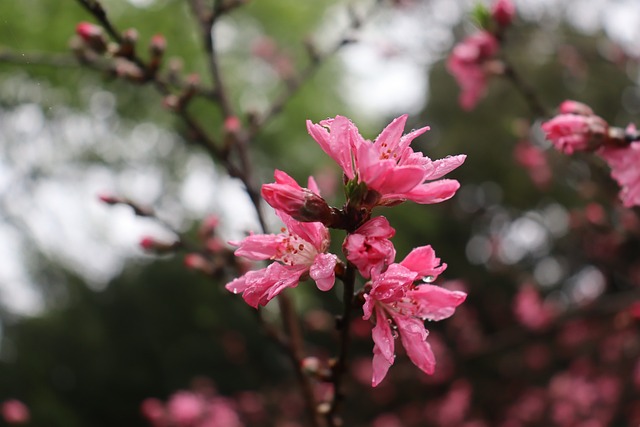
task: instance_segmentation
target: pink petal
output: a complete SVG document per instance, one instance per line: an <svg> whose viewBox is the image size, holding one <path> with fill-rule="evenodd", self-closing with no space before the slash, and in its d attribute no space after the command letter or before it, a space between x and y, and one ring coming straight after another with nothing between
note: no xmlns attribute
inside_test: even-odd
<svg viewBox="0 0 640 427"><path fill-rule="evenodd" d="M309 271L310 276L316 283L319 289L323 291L327 291L331 289L335 282L335 269L338 259L335 254L321 253L315 259Z"/></svg>
<svg viewBox="0 0 640 427"><path fill-rule="evenodd" d="M236 256L244 257L253 260L265 260L274 258L280 249L281 235L265 234L260 234L258 235L250 235L238 243L230 242L230 243L239 247L234 252Z"/></svg>
<svg viewBox="0 0 640 427"><path fill-rule="evenodd" d="M406 351L408 356L413 363L424 372L428 374L433 374L435 367L435 357L430 345L426 341L428 333L424 326L423 321L418 319L401 316L396 316L394 320L398 328L402 344Z"/></svg>
<svg viewBox="0 0 640 427"><path fill-rule="evenodd" d="M413 315L422 319L427 319L433 321L438 321L450 317L455 312L455 308L464 302L466 298L466 293L459 291L453 291L434 285L425 284L419 286L414 290L408 291L406 296L411 299L417 302L416 310Z"/></svg>
<svg viewBox="0 0 640 427"><path fill-rule="evenodd" d="M259 270L251 271L227 284L225 288L234 293L242 292L243 299L251 306L256 308L260 305L265 305L283 290L288 287L293 287L297 286L300 276L307 269L286 267L278 263L273 263L266 268Z"/></svg>
<svg viewBox="0 0 640 427"><path fill-rule="evenodd" d="M383 216L379 216L371 219L357 229L355 233L358 234L365 235L366 237L383 238L392 238L395 234L395 230L390 225L387 219Z"/></svg>
<svg viewBox="0 0 640 427"><path fill-rule="evenodd" d="M459 182L456 180L443 179L441 180L423 184L416 187L409 192L403 195L405 199L413 201L420 204L430 204L439 203L453 197L460 186Z"/></svg>
<svg viewBox="0 0 640 427"><path fill-rule="evenodd" d="M373 386L377 386L382 380L386 374L389 368L394 363L394 346L395 344L392 332L386 316L384 310L376 306L376 324L372 330L372 336L374 343L373 375L372 382Z"/></svg>
<svg viewBox="0 0 640 427"><path fill-rule="evenodd" d="M450 156L443 159L439 159L432 162L431 163L429 170L426 174L425 180L434 180L440 178L458 167L463 164L467 156L465 155L457 155L455 156Z"/></svg>
<svg viewBox="0 0 640 427"><path fill-rule="evenodd" d="M419 166L395 166L386 176L384 182L379 185L377 189L381 194L396 193L405 193L410 191L425 180L425 172L423 167Z"/></svg>
<svg viewBox="0 0 640 427"><path fill-rule="evenodd" d="M446 269L446 264L441 265L441 260L435 256L435 252L430 245L414 248L400 264L408 269L417 273L419 278L430 276L434 279Z"/></svg>
<svg viewBox="0 0 640 427"><path fill-rule="evenodd" d="M427 131L431 129L428 125L424 127L416 130L414 130L405 135L401 137L401 139L398 151L402 151L408 147L413 140Z"/></svg>
<svg viewBox="0 0 640 427"><path fill-rule="evenodd" d="M404 293L417 277L417 273L410 270L399 264L394 263L389 266L385 272L374 277L372 281L372 289L370 293L372 297L381 302L390 303L396 301L404 296Z"/></svg>
<svg viewBox="0 0 640 427"><path fill-rule="evenodd" d="M375 140L374 144L379 152L390 150L392 153L396 152L400 142L408 116L407 113L393 120L389 125L388 124Z"/></svg>
<svg viewBox="0 0 640 427"><path fill-rule="evenodd" d="M290 186L294 188L301 189L301 186L290 176L285 172L277 169L274 172L274 177L277 183L280 184L284 184Z"/></svg>

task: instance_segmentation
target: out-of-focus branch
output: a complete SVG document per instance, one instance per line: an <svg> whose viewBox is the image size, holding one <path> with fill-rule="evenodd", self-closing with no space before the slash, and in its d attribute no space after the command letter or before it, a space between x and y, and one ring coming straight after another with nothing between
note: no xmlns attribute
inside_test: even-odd
<svg viewBox="0 0 640 427"><path fill-rule="evenodd" d="M504 70L504 77L511 81L515 88L523 97L533 115L537 117L543 117L548 115L548 110L540 100L534 88L525 81L510 63L503 59L505 67Z"/></svg>
<svg viewBox="0 0 640 427"><path fill-rule="evenodd" d="M283 325L289 337L289 343L287 351L293 365L298 381L301 385L302 391L310 422L313 427L324 427L325 424L319 414L312 384L309 377L303 370L302 362L304 358L304 342L298 321L298 317L292 302L290 298L285 294L281 294L277 297L279 305Z"/></svg>
<svg viewBox="0 0 640 427"><path fill-rule="evenodd" d="M319 52L313 42L309 40L305 43L309 64L299 72L297 76L293 77L287 81L285 87L282 92L271 104L267 111L262 114L252 118L249 139L253 138L257 134L263 129L265 125L281 112L292 97L297 93L301 86L311 79L324 63L330 58L336 54L344 47L354 42L354 40L351 36L353 32L359 29L369 21L375 14L383 2L382 0L375 0L366 12L359 17L352 9L349 10L350 22L343 34L335 45L323 53Z"/></svg>

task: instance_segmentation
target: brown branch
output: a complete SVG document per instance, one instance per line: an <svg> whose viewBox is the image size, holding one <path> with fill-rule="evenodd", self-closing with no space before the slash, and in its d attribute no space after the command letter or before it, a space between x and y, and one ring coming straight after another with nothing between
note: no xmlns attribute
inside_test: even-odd
<svg viewBox="0 0 640 427"><path fill-rule="evenodd" d="M348 349L350 342L350 323L353 310L353 304L355 281L355 266L349 262L345 273L343 277L343 313L339 323L340 331L339 354L335 364L332 369L332 374L331 378L334 388L334 393L326 419L330 427L337 427L342 425L342 421L338 417L340 406L344 399L344 393L342 389L342 382L347 370Z"/></svg>
<svg viewBox="0 0 640 427"><path fill-rule="evenodd" d="M503 59L503 62L505 66L503 75L514 85L516 89L523 97L533 115L537 117L544 117L548 115L548 110L541 101L533 87L524 80L510 63Z"/></svg>
<svg viewBox="0 0 640 427"><path fill-rule="evenodd" d="M304 358L304 342L298 321L298 317L292 302L288 295L284 294L280 294L277 299L279 304L283 325L290 338L287 352L293 365L299 383L300 383L310 422L313 427L324 427L325 425L318 411L316 401L313 390L313 385L309 377L302 369L302 362Z"/></svg>

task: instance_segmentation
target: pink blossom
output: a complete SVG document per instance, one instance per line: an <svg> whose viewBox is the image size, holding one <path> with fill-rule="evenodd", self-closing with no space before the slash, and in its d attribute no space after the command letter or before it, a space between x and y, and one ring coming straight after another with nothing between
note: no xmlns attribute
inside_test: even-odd
<svg viewBox="0 0 640 427"><path fill-rule="evenodd" d="M525 140L517 143L514 149L514 157L517 163L518 163L525 168L534 184L540 188L545 187L550 183L552 177L552 173L544 153L542 150L529 142Z"/></svg>
<svg viewBox="0 0 640 427"><path fill-rule="evenodd" d="M87 22L79 22L76 27L76 32L80 37L86 41L90 41L91 40L102 36L103 32L102 28L94 24Z"/></svg>
<svg viewBox="0 0 640 427"><path fill-rule="evenodd" d="M553 320L556 314L556 310L551 305L543 303L538 291L532 284L524 284L515 296L513 309L519 322L531 330L541 330L547 327Z"/></svg>
<svg viewBox="0 0 640 427"><path fill-rule="evenodd" d="M303 275L308 274L316 283L319 289L326 291L332 288L335 281L335 269L338 259L336 255L325 253L329 246L329 232L325 226L317 222L301 222L297 221L282 211L276 211L286 226L280 234L272 234L250 235L240 242L231 242L231 244L238 247L234 254L252 260L272 260L277 261L262 269L249 272L227 284L225 288L234 293L242 292L244 300L250 305L256 308L260 305L265 305L272 299L286 288L298 286L299 281L304 279Z"/></svg>
<svg viewBox="0 0 640 427"><path fill-rule="evenodd" d="M167 426L167 415L165 411L164 405L159 399L153 398L146 398L142 403L140 409L143 416L150 422L152 426L157 427L162 427Z"/></svg>
<svg viewBox="0 0 640 427"><path fill-rule="evenodd" d="M542 124L542 130L546 133L546 138L552 142L555 148L567 154L571 154L577 151L583 151L592 150L603 144L607 140L608 126L606 121L598 116L594 115L586 116L575 114L561 114Z"/></svg>
<svg viewBox="0 0 640 427"><path fill-rule="evenodd" d="M348 235L343 245L344 251L348 260L356 266L363 277L370 278L372 274L379 274L387 268L394 261L396 252L392 243L389 239L395 234L395 231L390 225L388 221L385 217L380 216L370 220L358 228L355 232Z"/></svg>
<svg viewBox="0 0 640 427"><path fill-rule="evenodd" d="M456 307L464 301L466 294L458 291L451 291L430 284L414 285L415 281L424 278L432 281L446 268L446 264L440 265L440 259L435 257L433 249L429 246L415 248L401 263L391 264L385 272L373 276L370 293L365 294L364 319L369 319L375 313L376 324L372 330L374 346L372 386L377 386L385 376L389 368L394 362L394 330L398 333L409 358L415 365L428 374L433 374L435 367L435 358L431 347L426 340L428 333L424 325L424 320L442 320L452 315Z"/></svg>
<svg viewBox="0 0 640 427"><path fill-rule="evenodd" d="M263 185L261 192L263 198L275 209L283 212L299 221L310 222L318 221L321 222L329 221L331 216L331 209L323 198L319 196L319 191L314 179L309 177L308 184L309 188L303 188L291 177L283 171L277 170L273 173L277 182Z"/></svg>
<svg viewBox="0 0 640 427"><path fill-rule="evenodd" d="M481 31L468 37L455 46L447 60L446 66L449 72L453 75L461 89L459 100L461 107L466 110L473 109L481 97L485 94L487 83L488 70L486 66L487 61L495 57L499 48L499 44L494 35L486 31Z"/></svg>
<svg viewBox="0 0 640 427"><path fill-rule="evenodd" d="M498 0L493 3L491 10L491 15L494 21L501 27L506 27L510 25L515 15L516 10L512 0Z"/></svg>
<svg viewBox="0 0 640 427"><path fill-rule="evenodd" d="M30 413L28 407L22 402L16 399L10 399L3 402L0 409L3 417L8 424L23 424L29 422L30 418Z"/></svg>
<svg viewBox="0 0 640 427"><path fill-rule="evenodd" d="M167 408L170 418L179 426L190 426L203 417L206 403L203 397L198 394L188 391L179 391L172 395L167 404Z"/></svg>
<svg viewBox="0 0 640 427"><path fill-rule="evenodd" d="M437 180L462 164L467 156L459 155L433 161L419 152L414 152L409 146L414 139L430 128L426 127L402 135L408 115L402 115L391 122L380 134L373 143L363 138L354 124L347 117L338 116L315 124L307 120L307 129L323 150L340 165L348 181L366 184L367 189L376 191L380 195L375 204L382 205L393 205L409 200L422 204L438 203L452 197L459 187L458 181L447 179Z"/></svg>
<svg viewBox="0 0 640 427"><path fill-rule="evenodd" d="M635 141L626 146L619 147L615 146L604 146L596 153L606 161L611 169L611 175L618 183L622 187L619 196L625 207L640 206L640 169L638 166L640 163L640 141Z"/></svg>

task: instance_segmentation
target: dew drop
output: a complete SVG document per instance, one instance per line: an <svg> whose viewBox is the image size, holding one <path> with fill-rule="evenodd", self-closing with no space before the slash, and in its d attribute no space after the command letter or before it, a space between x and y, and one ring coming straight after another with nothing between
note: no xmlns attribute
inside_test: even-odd
<svg viewBox="0 0 640 427"><path fill-rule="evenodd" d="M435 277L430 275L428 276L426 276L421 280L425 283L433 283L435 281Z"/></svg>
<svg viewBox="0 0 640 427"><path fill-rule="evenodd" d="M393 339L397 339L399 336L398 332L395 329L394 331L393 329L392 334Z"/></svg>

